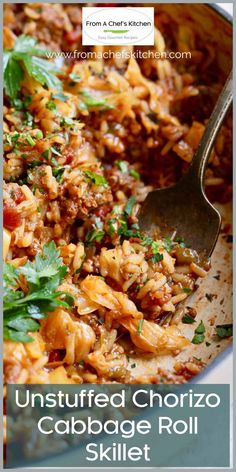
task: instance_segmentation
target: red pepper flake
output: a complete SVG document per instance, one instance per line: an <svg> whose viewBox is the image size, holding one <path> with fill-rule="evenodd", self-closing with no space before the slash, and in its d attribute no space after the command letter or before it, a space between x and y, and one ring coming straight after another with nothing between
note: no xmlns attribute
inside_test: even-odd
<svg viewBox="0 0 236 472"><path fill-rule="evenodd" d="M71 149L66 149L68 150L64 153L64 157L66 158L65 164L69 164L73 161L74 155L74 151Z"/></svg>

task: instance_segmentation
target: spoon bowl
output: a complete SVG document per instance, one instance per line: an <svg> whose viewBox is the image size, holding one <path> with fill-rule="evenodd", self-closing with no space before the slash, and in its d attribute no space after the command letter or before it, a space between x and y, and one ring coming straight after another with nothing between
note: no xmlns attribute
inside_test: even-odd
<svg viewBox="0 0 236 472"><path fill-rule="evenodd" d="M160 189L150 193L145 200L142 210L139 216L139 223L142 231L148 231L152 235L156 230L161 236L170 237L176 232L175 238L182 238L188 247L194 248L198 253L206 256L210 256L216 243L221 224L221 217L219 213L208 200L204 194L200 192L198 188L191 180L184 177L174 186L164 189Z"/></svg>
<svg viewBox="0 0 236 472"><path fill-rule="evenodd" d="M232 72L228 78L217 101L206 128L204 134L189 168L185 175L174 185L167 188L155 190L149 193L144 202L139 217L139 224L141 229L147 233L152 234L157 232L163 237L170 237L175 232L175 238L183 238L186 245L198 251L199 255L209 257L212 253L216 243L220 229L221 223L221 218L219 213L209 201L205 194L203 186L204 172L217 134L220 128L232 102Z"/></svg>

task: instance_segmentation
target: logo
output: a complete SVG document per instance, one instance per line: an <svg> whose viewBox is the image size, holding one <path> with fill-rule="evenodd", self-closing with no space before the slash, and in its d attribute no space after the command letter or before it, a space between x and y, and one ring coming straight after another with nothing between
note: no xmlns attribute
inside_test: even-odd
<svg viewBox="0 0 236 472"><path fill-rule="evenodd" d="M115 45L119 46L124 45L154 45L154 7L133 7L106 7L102 8L96 7L82 7L82 45L111 45L109 46Z"/></svg>

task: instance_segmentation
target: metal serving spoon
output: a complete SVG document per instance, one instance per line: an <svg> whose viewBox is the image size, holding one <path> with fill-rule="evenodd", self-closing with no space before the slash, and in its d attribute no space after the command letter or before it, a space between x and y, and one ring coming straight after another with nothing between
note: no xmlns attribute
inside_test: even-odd
<svg viewBox="0 0 236 472"><path fill-rule="evenodd" d="M167 188L155 190L149 193L145 200L139 215L139 222L141 230L150 233L157 231L164 237L169 236L176 230L176 237L182 237L187 246L197 250L200 255L210 256L216 243L221 224L221 217L219 213L208 200L204 192L203 181L205 169L208 162L214 141L232 102L232 72L231 72L218 99L210 118L201 141L186 174L174 185Z"/></svg>

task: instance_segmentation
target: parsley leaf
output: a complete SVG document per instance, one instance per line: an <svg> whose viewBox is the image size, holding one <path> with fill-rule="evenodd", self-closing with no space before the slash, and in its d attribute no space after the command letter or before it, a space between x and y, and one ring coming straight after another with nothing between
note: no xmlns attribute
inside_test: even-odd
<svg viewBox="0 0 236 472"><path fill-rule="evenodd" d="M136 202L136 201L134 196L131 196L128 200L125 206L124 211L126 215L131 216L132 211L134 206Z"/></svg>
<svg viewBox="0 0 236 472"><path fill-rule="evenodd" d="M185 314L182 318L182 322L185 324L192 324L196 322L196 320L191 316L187 313L188 314Z"/></svg>
<svg viewBox="0 0 236 472"><path fill-rule="evenodd" d="M139 172L134 169L131 169L130 171L130 175L136 179L136 180L140 180L140 176Z"/></svg>
<svg viewBox="0 0 236 472"><path fill-rule="evenodd" d="M118 159L115 163L119 169L122 173L128 173L128 168L129 170L128 163L125 161L119 160Z"/></svg>
<svg viewBox="0 0 236 472"><path fill-rule="evenodd" d="M144 320L143 318L139 320L137 331L137 335L140 335L141 333Z"/></svg>
<svg viewBox="0 0 236 472"><path fill-rule="evenodd" d="M110 219L109 221L108 219L107 225L108 227L107 232L109 236L110 236L116 232L116 223L117 223L115 219Z"/></svg>
<svg viewBox="0 0 236 472"><path fill-rule="evenodd" d="M106 187L108 184L107 180L101 175L96 173L89 170L86 170L84 173L86 177L87 177L92 180L92 182L96 184L97 185L101 185Z"/></svg>
<svg viewBox="0 0 236 472"><path fill-rule="evenodd" d="M192 343L195 344L199 344L203 343L205 338L204 334L195 334L192 340Z"/></svg>
<svg viewBox="0 0 236 472"><path fill-rule="evenodd" d="M169 252L170 252L171 248L172 250L173 243L171 239L172 238L166 237L168 238L164 238L163 242L163 246L166 251Z"/></svg>
<svg viewBox="0 0 236 472"><path fill-rule="evenodd" d="M201 334L205 333L206 330L204 324L202 320L195 330L196 335L197 334Z"/></svg>
<svg viewBox="0 0 236 472"><path fill-rule="evenodd" d="M78 74L72 72L72 73L69 74L69 78L74 82L76 83L80 82L81 78Z"/></svg>
<svg viewBox="0 0 236 472"><path fill-rule="evenodd" d="M204 325L203 321L201 321L195 330L193 340L192 338L192 343L195 344L200 344L204 342L205 338L205 334L204 334L206 330Z"/></svg>
<svg viewBox="0 0 236 472"><path fill-rule="evenodd" d="M29 75L42 85L45 85L49 88L61 88L61 82L55 75L60 71L53 63L38 56L45 56L47 50L38 48L36 41L33 37L25 35L21 35L17 39L13 49L4 51L4 86L6 94L13 100L16 98L21 86L22 79L23 80L25 69Z"/></svg>
<svg viewBox="0 0 236 472"><path fill-rule="evenodd" d="M102 107L104 111L105 110L112 109L114 108L113 105L108 104L106 98L101 97L97 97L90 95L90 93L84 90L82 90L78 93L84 97L84 101L83 102L86 107Z"/></svg>
<svg viewBox="0 0 236 472"><path fill-rule="evenodd" d="M151 259L153 263L157 263L163 260L163 254L159 253L157 253L153 255Z"/></svg>
<svg viewBox="0 0 236 472"><path fill-rule="evenodd" d="M65 168L63 167L59 168L53 168L52 171L53 176L55 177L58 183L60 183L62 180L63 175L65 171Z"/></svg>
<svg viewBox="0 0 236 472"><path fill-rule="evenodd" d="M63 126L71 126L77 124L75 123L77 122L72 119L68 117L62 117L61 122L60 120L60 125Z"/></svg>
<svg viewBox="0 0 236 472"><path fill-rule="evenodd" d="M61 101L64 102L68 101L68 96L67 96L62 92L59 91L59 92L52 94L52 99L56 99Z"/></svg>
<svg viewBox="0 0 236 472"><path fill-rule="evenodd" d="M17 61L12 57L11 56L8 60L7 65L4 72L4 85L6 93L11 99L15 99L20 88L20 85L23 78L23 72L21 67Z"/></svg>
<svg viewBox="0 0 236 472"><path fill-rule="evenodd" d="M65 276L68 268L64 264L53 240L48 244L44 245L41 255L37 255L34 262L28 262L23 266L17 269L9 264L4 264L3 278L4 290L3 304L4 312L4 338L14 341L25 342L30 342L33 340L28 334L28 332L33 332L38 330L40 326L37 320L45 318L49 312L54 310L58 305L67 308L73 304L73 297L69 294L57 290ZM28 287L27 293L23 292L18 284L19 276L25 276Z"/></svg>
<svg viewBox="0 0 236 472"><path fill-rule="evenodd" d="M89 244L89 245L93 243L94 242L99 242L103 239L105 232L101 229L100 229L95 228L90 231L88 231L85 237L85 243Z"/></svg>
<svg viewBox="0 0 236 472"><path fill-rule="evenodd" d="M225 338L229 337L233 335L233 324L224 324L222 325L217 325L215 329L217 334L220 338Z"/></svg>
<svg viewBox="0 0 236 472"><path fill-rule="evenodd" d="M49 100L46 105L46 108L50 110L51 111L53 111L57 109L57 107L54 101L53 100Z"/></svg>

